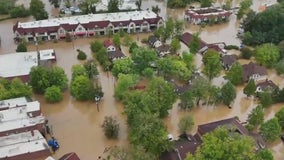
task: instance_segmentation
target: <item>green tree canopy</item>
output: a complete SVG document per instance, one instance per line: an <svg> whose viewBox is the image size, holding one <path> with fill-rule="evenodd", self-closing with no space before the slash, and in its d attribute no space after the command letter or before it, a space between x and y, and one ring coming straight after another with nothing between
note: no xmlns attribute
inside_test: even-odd
<svg viewBox="0 0 284 160"><path fill-rule="evenodd" d="M213 50L208 50L204 56L203 57L203 61L205 66L204 67L202 72L210 79L208 80L211 80L215 77L219 75L222 69L222 66L220 60L220 56L218 52Z"/></svg>
<svg viewBox="0 0 284 160"><path fill-rule="evenodd" d="M223 103L228 106L230 107L232 102L233 102L236 97L236 90L235 88L229 80L221 89Z"/></svg>
<svg viewBox="0 0 284 160"><path fill-rule="evenodd" d="M110 150L109 158L111 158L108 160L154 160L155 158L156 157L152 154L146 151L143 147L139 146L133 146L133 145L127 148L123 147L115 147Z"/></svg>
<svg viewBox="0 0 284 160"><path fill-rule="evenodd" d="M110 116L106 116L104 119L104 121L102 125L103 130L106 137L110 139L116 139L118 138L119 130L119 124L115 117Z"/></svg>
<svg viewBox="0 0 284 160"><path fill-rule="evenodd" d="M45 92L44 95L45 98L47 102L51 103L60 102L62 100L63 96L61 90L58 86L50 86L52 87L48 87Z"/></svg>
<svg viewBox="0 0 284 160"><path fill-rule="evenodd" d="M47 19L48 17L48 13L45 11L44 4L41 0L31 0L30 5L30 11L33 16L36 20L40 20Z"/></svg>
<svg viewBox="0 0 284 160"><path fill-rule="evenodd" d="M154 50L146 48L138 48L134 50L132 54L132 59L136 69L140 74L145 68L150 67L151 63L153 63L157 58L156 52Z"/></svg>
<svg viewBox="0 0 284 160"><path fill-rule="evenodd" d="M120 74L119 73L118 78L114 93L115 98L119 100L123 100L127 97L129 92L127 91L136 84L137 84L139 80L139 76L135 74Z"/></svg>
<svg viewBox="0 0 284 160"><path fill-rule="evenodd" d="M255 94L256 88L256 87L255 83L253 79L251 79L244 88L243 91L243 93L247 95L247 97L251 97L250 96Z"/></svg>
<svg viewBox="0 0 284 160"><path fill-rule="evenodd" d="M21 6L17 6L10 10L9 13L12 18L25 17L29 16L30 15L30 11L23 6L25 5L19 5Z"/></svg>
<svg viewBox="0 0 284 160"><path fill-rule="evenodd" d="M280 57L279 50L275 45L271 44L264 44L256 48L256 52L255 57L257 61L258 62L268 67L272 67L278 62Z"/></svg>
<svg viewBox="0 0 284 160"><path fill-rule="evenodd" d="M190 48L190 53L196 54L198 51L200 46L198 45L200 45L200 41L201 41L199 37L199 33L194 33L192 37L192 40L188 47Z"/></svg>
<svg viewBox="0 0 284 160"><path fill-rule="evenodd" d="M87 72L86 68L82 65L78 64L77 65L73 65L72 68L72 79L74 79L78 76L79 76L83 75L81 76L87 76L88 75Z"/></svg>
<svg viewBox="0 0 284 160"><path fill-rule="evenodd" d="M278 119L277 118L273 118L262 124L261 125L260 129L260 133L264 139L264 140L268 142L272 142L279 138L279 137L281 133L281 127L278 122Z"/></svg>
<svg viewBox="0 0 284 160"><path fill-rule="evenodd" d="M22 42L20 43L19 43L16 49L16 52L27 52L27 50L26 43Z"/></svg>
<svg viewBox="0 0 284 160"><path fill-rule="evenodd" d="M200 100L206 101L209 96L209 90L208 90L211 86L210 82L205 78L201 77L198 77L192 81L192 86L191 90L193 94L193 95L195 98L196 104L199 105Z"/></svg>
<svg viewBox="0 0 284 160"><path fill-rule="evenodd" d="M120 0L109 0L108 3L108 12L118 12L119 10Z"/></svg>
<svg viewBox="0 0 284 160"><path fill-rule="evenodd" d="M181 48L181 45L179 39L175 38L171 41L170 48L171 46L171 51L175 53Z"/></svg>
<svg viewBox="0 0 284 160"><path fill-rule="evenodd" d="M194 121L192 117L193 116L187 115L183 117L182 117L179 122L178 124L179 130L179 131L181 134L189 132L193 127L194 125Z"/></svg>
<svg viewBox="0 0 284 160"><path fill-rule="evenodd" d="M78 100L85 101L83 100L88 100L93 98L92 95L94 89L93 85L91 81L87 76L79 75L80 76L76 76L71 82L70 91L71 91L71 95L75 97Z"/></svg>
<svg viewBox="0 0 284 160"><path fill-rule="evenodd" d="M24 84L21 79L17 78L15 78L10 81L9 81L6 79L1 79L0 77L0 100L8 99L12 98L25 97L31 97L32 95L32 90L31 86Z"/></svg>
<svg viewBox="0 0 284 160"><path fill-rule="evenodd" d="M215 130L204 135L202 139L202 143L198 148L195 154L194 158L197 160L224 160L222 159L231 160L241 160L245 159L250 160L254 160L256 156L255 153L255 144L254 140L250 137L243 135L238 134L240 133L235 132L231 132L225 127L221 127L216 129Z"/></svg>
<svg viewBox="0 0 284 160"><path fill-rule="evenodd" d="M112 72L115 77L117 77L120 73L125 74L133 74L135 72L134 69L134 65L133 61L129 58L123 58L125 59L120 59L115 61L113 65Z"/></svg>
<svg viewBox="0 0 284 160"><path fill-rule="evenodd" d="M93 53L94 51L94 53L99 51L100 49L104 47L102 42L101 42L97 40L96 40L92 42L90 47L92 51Z"/></svg>
<svg viewBox="0 0 284 160"><path fill-rule="evenodd" d="M248 116L248 120L249 124L254 125L252 126L257 126L261 124L264 120L264 114L263 107L260 105L257 106L257 107L252 110Z"/></svg>
<svg viewBox="0 0 284 160"><path fill-rule="evenodd" d="M273 104L273 100L270 92L269 91L265 91L260 93L259 92L259 96L260 104L265 108L266 108L272 105Z"/></svg>
<svg viewBox="0 0 284 160"><path fill-rule="evenodd" d="M88 60L85 64L84 62L84 67L87 73L88 77L88 78L92 79L96 77L98 74L99 76L99 73L97 67L97 66L94 60Z"/></svg>
<svg viewBox="0 0 284 160"><path fill-rule="evenodd" d="M243 76L242 78L243 72L243 68L240 63L237 62L233 64L230 69L226 74L225 78L229 80L232 84L237 85L239 85L243 83Z"/></svg>
<svg viewBox="0 0 284 160"><path fill-rule="evenodd" d="M278 121L280 125L282 128L283 130L284 126L284 108L282 107L275 115L276 118L277 116L278 120Z"/></svg>
<svg viewBox="0 0 284 160"><path fill-rule="evenodd" d="M36 67L32 67L30 72L29 83L32 87L35 92L43 94L45 91L45 89L51 86L49 79L50 78L48 70L42 66L38 66Z"/></svg>
<svg viewBox="0 0 284 160"><path fill-rule="evenodd" d="M277 74L284 74L284 60L280 60L275 66L275 70L277 71Z"/></svg>
<svg viewBox="0 0 284 160"><path fill-rule="evenodd" d="M148 87L146 88L146 92L144 96L142 97L142 101L143 105L147 107L151 112L157 114L162 118L168 115L168 110L172 108L173 104L176 100L176 95L174 91L173 86L160 77L159 77L151 80Z"/></svg>
<svg viewBox="0 0 284 160"><path fill-rule="evenodd" d="M193 91L186 91L185 93L181 95L180 99L181 99L180 107L185 110L189 110L193 108L195 106L194 101L194 96L192 92Z"/></svg>

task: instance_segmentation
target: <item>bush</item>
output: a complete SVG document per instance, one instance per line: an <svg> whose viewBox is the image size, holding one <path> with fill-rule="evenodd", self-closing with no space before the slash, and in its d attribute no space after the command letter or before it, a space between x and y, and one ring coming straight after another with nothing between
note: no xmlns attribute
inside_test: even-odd
<svg viewBox="0 0 284 160"><path fill-rule="evenodd" d="M234 49L239 50L239 47L235 45L228 45L223 48L229 50Z"/></svg>
<svg viewBox="0 0 284 160"><path fill-rule="evenodd" d="M21 42L17 47L16 52L27 52L27 48L25 43Z"/></svg>
<svg viewBox="0 0 284 160"><path fill-rule="evenodd" d="M87 56L86 53L78 49L77 48L78 56L77 54L77 59L82 60L86 60Z"/></svg>
<svg viewBox="0 0 284 160"><path fill-rule="evenodd" d="M119 129L119 124L115 118L110 116L106 116L104 119L104 121L102 125L103 130L106 137L110 139L116 139L118 137Z"/></svg>
<svg viewBox="0 0 284 160"><path fill-rule="evenodd" d="M194 125L194 121L192 117L189 115L185 115L187 116L182 117L180 120L178 125L180 133L186 133L192 129Z"/></svg>
<svg viewBox="0 0 284 160"><path fill-rule="evenodd" d="M245 47L241 49L241 52L242 58L246 59L250 59L252 56L253 55L253 51L247 47Z"/></svg>
<svg viewBox="0 0 284 160"><path fill-rule="evenodd" d="M12 11L11 9L9 13L12 18L25 17L29 16L30 14L29 10L28 10L22 5L20 6L18 6L12 9Z"/></svg>
<svg viewBox="0 0 284 160"><path fill-rule="evenodd" d="M50 86L52 87L48 87L45 92L44 96L47 102L52 103L60 102L62 100L63 96L61 90L58 86Z"/></svg>

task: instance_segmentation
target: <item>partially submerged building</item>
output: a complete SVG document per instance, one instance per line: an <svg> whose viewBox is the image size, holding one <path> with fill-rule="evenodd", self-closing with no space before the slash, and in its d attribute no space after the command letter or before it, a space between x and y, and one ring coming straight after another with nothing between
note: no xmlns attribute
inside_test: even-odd
<svg viewBox="0 0 284 160"><path fill-rule="evenodd" d="M38 130L31 130L33 131L21 132L23 133L13 134L9 135L0 137L0 159L3 160L33 160L41 158L43 159L44 158L51 155L48 145L45 139L42 135Z"/></svg>
<svg viewBox="0 0 284 160"><path fill-rule="evenodd" d="M67 34L72 37L84 37L98 35L105 35L109 34L116 33L120 30L122 30L129 33L134 32L148 32L156 29L164 24L163 19L155 13L149 10L143 11L135 11L123 12L111 13L93 14L51 19L37 21L31 22L17 22L13 27L14 35L15 39L23 38L30 42L35 42L40 39L41 40L65 39Z"/></svg>
<svg viewBox="0 0 284 160"><path fill-rule="evenodd" d="M24 97L18 97L20 98L15 98L3 100L0 101L0 111L3 110L5 110L11 108L22 106L26 105L28 102L28 100Z"/></svg>
<svg viewBox="0 0 284 160"><path fill-rule="evenodd" d="M256 150L259 150L265 148L265 143L261 136L258 134L250 133L241 123L235 116L234 118L230 118L218 121L212 122L206 124L198 125L198 129L196 134L194 135L190 135L184 134L180 136L180 139L174 142L174 149L171 151L164 152L160 158L160 160L183 160L186 158L186 154L189 153L194 154L197 149L202 143L202 136L214 130L219 127L227 127L230 132L234 132L240 134L240 135L249 136L253 138L255 140Z"/></svg>
<svg viewBox="0 0 284 160"><path fill-rule="evenodd" d="M219 21L219 22L223 21L227 21L232 13L221 8L217 8L207 7L207 8L189 9L188 8L185 12L184 19L189 22L195 24L201 24L202 22L206 22L204 23L211 21L215 22Z"/></svg>
<svg viewBox="0 0 284 160"><path fill-rule="evenodd" d="M257 81L260 80L266 79L267 75L267 71L265 67L263 66L258 65L252 62L250 62L250 63L242 65L243 69L243 73L242 78L243 76L243 81L247 82L252 79L253 80Z"/></svg>
<svg viewBox="0 0 284 160"><path fill-rule="evenodd" d="M29 78L29 74L31 70L32 67L36 67L37 66L41 63L48 61L56 61L56 57L55 52L52 48L48 50L43 50L27 52L23 52L4 54L0 55L0 78L4 78L10 80L14 78L19 78L24 82L28 82Z"/></svg>

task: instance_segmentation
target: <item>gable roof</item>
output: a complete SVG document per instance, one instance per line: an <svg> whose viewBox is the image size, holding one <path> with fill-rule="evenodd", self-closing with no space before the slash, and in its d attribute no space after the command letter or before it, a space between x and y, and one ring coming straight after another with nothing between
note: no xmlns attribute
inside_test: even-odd
<svg viewBox="0 0 284 160"><path fill-rule="evenodd" d="M256 85L256 87L260 87L261 90L264 90L269 88L272 89L276 89L279 87L271 80L266 79L264 82L261 82Z"/></svg>
<svg viewBox="0 0 284 160"><path fill-rule="evenodd" d="M181 37L180 39L184 44L188 46L192 41L193 37L193 34L189 33L190 32L185 32ZM199 49L200 49L208 45L206 42L200 39L199 44Z"/></svg>
<svg viewBox="0 0 284 160"><path fill-rule="evenodd" d="M76 153L72 152L70 153L68 153L64 155L60 158L58 159L61 160L80 160L80 159L77 155Z"/></svg>
<svg viewBox="0 0 284 160"><path fill-rule="evenodd" d="M157 37L153 35L152 35L150 36L149 36L148 40L148 44L151 46L153 46L155 42L159 40L158 37Z"/></svg>
<svg viewBox="0 0 284 160"><path fill-rule="evenodd" d="M109 59L113 60L114 59L121 58L125 57L125 56L122 51L121 51L118 49L114 51L109 51L108 54Z"/></svg>
<svg viewBox="0 0 284 160"><path fill-rule="evenodd" d="M243 67L243 79L244 81L248 81L253 74L266 75L267 75L267 71L265 67L264 66L260 66L252 62L248 63L250 64L245 64L241 67Z"/></svg>
<svg viewBox="0 0 284 160"><path fill-rule="evenodd" d="M156 51L159 53L164 52L168 52L170 50L170 46L168 44L164 44L156 48Z"/></svg>
<svg viewBox="0 0 284 160"><path fill-rule="evenodd" d="M108 48L110 46L114 46L114 45L112 41L113 40L107 39L109 40L105 40L103 43L104 47Z"/></svg>
<svg viewBox="0 0 284 160"><path fill-rule="evenodd" d="M237 58L237 55L226 55L222 56L222 59L223 65L227 67L228 65L228 67L232 66L232 64L236 62Z"/></svg>

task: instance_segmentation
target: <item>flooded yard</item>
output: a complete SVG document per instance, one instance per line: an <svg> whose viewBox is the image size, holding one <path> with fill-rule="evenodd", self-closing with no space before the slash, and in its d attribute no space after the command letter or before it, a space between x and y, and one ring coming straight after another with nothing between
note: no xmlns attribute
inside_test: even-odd
<svg viewBox="0 0 284 160"><path fill-rule="evenodd" d="M71 97L68 90L64 92L64 98L62 102L55 104L47 104L42 96L36 94L33 99L40 100L42 111L49 121L54 135L58 140L60 144L60 148L54 155L55 158L59 158L64 154L70 152L76 152L81 159L86 160L96 160L99 156L103 156L106 148L117 145L120 146L128 146L128 138L126 121L126 117L123 113L123 105L113 98L115 84L115 80L111 73L104 73L99 67L100 73L98 77L105 95L99 104L99 113L95 102L83 102L77 101ZM179 109L176 102L172 110L169 111L170 115L164 121L168 128L168 131L176 137L178 136L178 126L179 118L186 114L191 114L195 122L195 126L192 133L196 132L197 125L217 120L238 116L241 121L246 121L247 116L254 107L258 104L253 98L247 98L243 93L243 87L237 87L237 97L231 109L223 105L213 106L198 106L189 112L185 112ZM71 71L72 65L83 63L76 58L77 54L76 48L87 53L89 59L92 58L89 43L98 38L85 38L83 39L77 39L69 43L62 41L56 43L52 42L46 42L37 46L33 44L28 45L28 51L34 51L38 49L55 49L57 60L56 64L64 69L69 79L71 78ZM200 31L200 37L208 43L219 42L224 42L228 44L240 45L240 41L236 37L239 22L233 14L229 23L222 24L201 28L197 25L191 25L187 23L185 30L192 33ZM23 19L11 19L0 22L0 34L2 41L0 49L0 54L15 53L16 46L13 40L13 34L12 27L17 20L24 21L31 21L32 17ZM103 134L101 126L105 116L115 116L120 124L119 140L108 140ZM166 9L166 4L160 1L145 0L142 4L144 9L149 8L153 5L158 5L161 9L161 16L166 17L166 15L175 17L182 20L184 9L172 10L174 9ZM284 157L284 146L280 139L268 146L273 152L276 160L282 160ZM267 120L273 117L275 113L282 108L284 104L276 104L265 110L265 119ZM283 77L276 75L274 71L269 70L268 78L272 80L277 84L284 88L284 82ZM54 10L52 6L49 5L48 0L43 0L46 5L46 9L54 16L58 15L58 10ZM197 68L201 68L202 55L196 55L195 62ZM134 34L132 40L140 40L149 34ZM268 2L263 0L254 0L253 8L257 8L258 4ZM19 0L18 3L24 3L26 6L30 0ZM221 84L220 79L216 79L216 84ZM184 44L182 50L188 50ZM122 47L123 51L128 51L126 47ZM247 61L243 61L240 63L247 63ZM108 37L98 39L103 40Z"/></svg>

